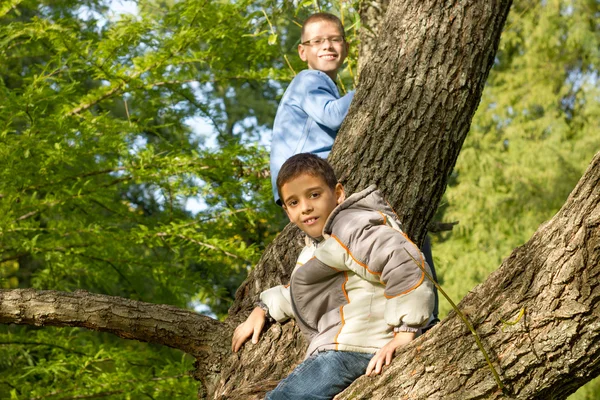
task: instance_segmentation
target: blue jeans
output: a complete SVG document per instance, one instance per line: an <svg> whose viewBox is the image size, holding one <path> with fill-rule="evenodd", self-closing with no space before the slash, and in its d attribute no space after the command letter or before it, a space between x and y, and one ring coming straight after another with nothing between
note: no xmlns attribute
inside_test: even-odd
<svg viewBox="0 0 600 400"><path fill-rule="evenodd" d="M331 399L346 388L355 380L365 373L367 366L374 354L340 351L327 351L312 355L295 368L289 376L282 380L274 390L267 393L265 399L272 400L288 399L293 400L320 400Z"/></svg>

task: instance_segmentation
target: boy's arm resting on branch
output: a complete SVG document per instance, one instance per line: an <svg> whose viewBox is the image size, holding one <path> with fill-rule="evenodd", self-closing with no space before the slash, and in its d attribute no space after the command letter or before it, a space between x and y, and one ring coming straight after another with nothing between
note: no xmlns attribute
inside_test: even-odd
<svg viewBox="0 0 600 400"><path fill-rule="evenodd" d="M279 285L264 291L260 295L260 301L264 303L268 309L269 316L278 322L283 322L294 316L291 304L289 286Z"/></svg>
<svg viewBox="0 0 600 400"><path fill-rule="evenodd" d="M246 341L252 336L252 343L255 344L257 343L261 332L265 324L266 318L266 313L261 307L256 307L249 316L246 321L241 324L235 329L232 341L232 351L237 352Z"/></svg>
<svg viewBox="0 0 600 400"><path fill-rule="evenodd" d="M245 322L241 324L235 329L232 341L232 351L236 353L248 339L252 336L252 343L256 344L267 319L271 318L278 322L282 322L293 316L289 293L289 286L280 285L269 289L261 293L260 298L261 306L257 306L252 312Z"/></svg>
<svg viewBox="0 0 600 400"><path fill-rule="evenodd" d="M331 129L337 131L341 125L348 112L349 107L354 95L354 90L339 98L337 97L333 88L329 87L323 78L315 75L307 76L306 92L303 97L301 107L314 121Z"/></svg>
<svg viewBox="0 0 600 400"><path fill-rule="evenodd" d="M396 350L405 345L414 339L417 334L413 332L397 332L392 340L385 345L385 346L378 350L368 364L365 374L368 376L380 374L384 366L388 366L390 364Z"/></svg>

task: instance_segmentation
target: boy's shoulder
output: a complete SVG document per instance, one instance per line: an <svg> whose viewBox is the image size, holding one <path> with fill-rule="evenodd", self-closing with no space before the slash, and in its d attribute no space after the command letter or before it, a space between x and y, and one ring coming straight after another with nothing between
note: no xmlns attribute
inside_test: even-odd
<svg viewBox="0 0 600 400"><path fill-rule="evenodd" d="M337 92L337 87L334 81L325 73L319 70L305 69L300 72L295 76L290 84L290 87L300 85L306 86L321 85L325 84L329 87L334 88Z"/></svg>
<svg viewBox="0 0 600 400"><path fill-rule="evenodd" d="M347 235L354 231L361 231L375 225L389 225L396 226L400 228L401 224L392 208L385 200L383 196L374 184L362 191L351 195L343 202L334 209L328 218L324 228L324 232L329 235L335 235L339 237L340 234Z"/></svg>

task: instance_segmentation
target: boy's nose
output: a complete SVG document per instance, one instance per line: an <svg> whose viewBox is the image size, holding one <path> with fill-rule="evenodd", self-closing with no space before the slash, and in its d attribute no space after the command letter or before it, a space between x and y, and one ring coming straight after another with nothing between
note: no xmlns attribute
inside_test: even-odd
<svg viewBox="0 0 600 400"><path fill-rule="evenodd" d="M305 214L312 212L314 208L313 207L309 202L304 202L302 205L302 212Z"/></svg>
<svg viewBox="0 0 600 400"><path fill-rule="evenodd" d="M325 38L322 43L322 48L325 49L329 49L333 48L333 41L329 38Z"/></svg>

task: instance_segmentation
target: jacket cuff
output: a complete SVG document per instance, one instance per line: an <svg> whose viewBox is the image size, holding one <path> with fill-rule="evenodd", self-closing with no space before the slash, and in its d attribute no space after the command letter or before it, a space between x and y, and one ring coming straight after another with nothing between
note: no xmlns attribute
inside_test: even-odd
<svg viewBox="0 0 600 400"><path fill-rule="evenodd" d="M268 306L262 301L261 300L257 300L259 301L255 302L255 307L258 307L262 309L265 313L266 320L271 323L272 323L275 321L273 317L270 315Z"/></svg>
<svg viewBox="0 0 600 400"><path fill-rule="evenodd" d="M411 327L405 324L402 324L402 325L394 327L394 330L393 328L394 333L403 332L417 333L419 332L421 328L413 327Z"/></svg>

